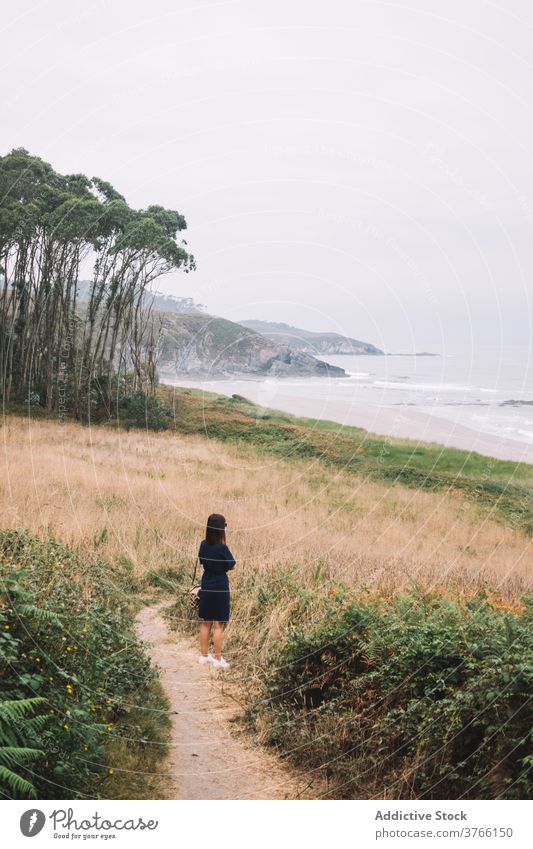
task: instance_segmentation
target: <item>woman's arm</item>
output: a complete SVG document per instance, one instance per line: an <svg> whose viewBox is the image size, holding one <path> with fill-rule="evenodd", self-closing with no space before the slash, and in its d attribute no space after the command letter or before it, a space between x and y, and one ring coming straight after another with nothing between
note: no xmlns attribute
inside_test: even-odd
<svg viewBox="0 0 533 849"><path fill-rule="evenodd" d="M227 545L224 546L225 552L224 550L226 560L228 565L227 564L227 569L229 570L234 568L236 564L236 561Z"/></svg>

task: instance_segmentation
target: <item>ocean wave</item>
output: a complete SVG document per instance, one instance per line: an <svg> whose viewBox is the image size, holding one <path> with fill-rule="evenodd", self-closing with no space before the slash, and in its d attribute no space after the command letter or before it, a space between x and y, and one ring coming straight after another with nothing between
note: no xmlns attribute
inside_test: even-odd
<svg viewBox="0 0 533 849"><path fill-rule="evenodd" d="M441 406L460 407L486 407L491 408L495 406L487 401L473 400L471 401L445 401L441 402Z"/></svg>
<svg viewBox="0 0 533 849"><path fill-rule="evenodd" d="M374 385L383 388L398 389L444 391L479 391L474 387L466 385L440 383L436 384L409 383L381 380L374 381Z"/></svg>

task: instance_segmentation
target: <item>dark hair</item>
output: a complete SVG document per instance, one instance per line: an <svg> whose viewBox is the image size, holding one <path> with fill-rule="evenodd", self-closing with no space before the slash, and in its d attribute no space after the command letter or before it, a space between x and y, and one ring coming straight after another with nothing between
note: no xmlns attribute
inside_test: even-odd
<svg viewBox="0 0 533 849"><path fill-rule="evenodd" d="M209 544L214 544L221 543L225 544L226 540L225 532L226 520L224 516L220 514L212 514L208 517L205 540Z"/></svg>

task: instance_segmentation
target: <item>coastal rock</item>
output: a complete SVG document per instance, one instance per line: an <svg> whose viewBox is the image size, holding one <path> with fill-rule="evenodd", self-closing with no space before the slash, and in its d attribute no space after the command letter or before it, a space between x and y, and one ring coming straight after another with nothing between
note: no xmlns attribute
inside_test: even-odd
<svg viewBox="0 0 533 849"><path fill-rule="evenodd" d="M292 346L274 341L251 329L225 319L201 313L193 314L178 314L164 313L162 317L163 326L158 367L161 374L226 376L230 375L285 376L313 376L344 377L347 373L341 368L330 365L301 350L295 350Z"/></svg>

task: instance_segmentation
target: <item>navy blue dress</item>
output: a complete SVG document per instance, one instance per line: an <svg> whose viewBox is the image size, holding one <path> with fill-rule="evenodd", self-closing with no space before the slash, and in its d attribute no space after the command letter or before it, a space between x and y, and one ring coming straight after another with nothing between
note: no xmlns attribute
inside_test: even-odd
<svg viewBox="0 0 533 849"><path fill-rule="evenodd" d="M217 544L209 544L204 539L201 543L198 555L200 561L204 568L199 596L199 618L206 621L228 622L230 615L230 590L227 572L235 566L236 562L227 545L221 543Z"/></svg>

